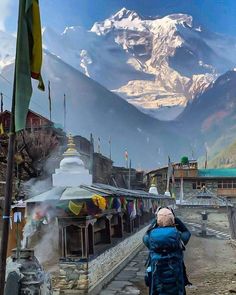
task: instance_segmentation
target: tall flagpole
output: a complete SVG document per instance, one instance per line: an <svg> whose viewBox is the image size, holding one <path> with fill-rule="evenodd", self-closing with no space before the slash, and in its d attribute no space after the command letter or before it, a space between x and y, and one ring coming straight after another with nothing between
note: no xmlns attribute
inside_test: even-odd
<svg viewBox="0 0 236 295"><path fill-rule="evenodd" d="M35 19L36 25L36 30L31 32L40 42L39 46L36 44L31 53L36 53L31 55L30 54L27 49L30 49L29 38L29 34L27 37L29 42L24 42L22 35L28 33L29 28L24 25L24 21L26 16L26 12L33 9L31 4L26 10L26 0L19 0L17 37L16 47L14 78L11 111L11 120L9 138L6 175L5 196L3 214L3 226L1 243L0 254L0 295L4 295L6 268L6 263L9 232L10 216L12 197L13 174L15 145L16 130L22 130L25 126L25 119L28 109L28 101L32 95L31 82L31 77L37 79L39 82L39 86L43 91L44 87L40 72L41 64L41 36L39 35L41 31L41 27L39 13L39 7L36 5L34 12L29 18ZM26 97L26 101L20 109L19 104L23 102L17 100L22 97ZM20 80L21 75L29 74L30 79ZM29 89L23 89L23 83L25 82ZM27 57L27 61L23 59ZM24 69L22 71L22 64ZM21 54L23 55L21 60ZM19 83L15 83L19 81Z"/></svg>
<svg viewBox="0 0 236 295"><path fill-rule="evenodd" d="M66 132L66 117L67 113L66 106L66 95L64 94L63 108L64 110L64 129Z"/></svg>
<svg viewBox="0 0 236 295"><path fill-rule="evenodd" d="M128 185L128 189L131 189L131 159L129 162L129 172Z"/></svg>
<svg viewBox="0 0 236 295"><path fill-rule="evenodd" d="M205 165L204 166L206 170L207 168L207 166L208 162L207 164L208 160L208 155L207 150L206 148L205 159Z"/></svg>
<svg viewBox="0 0 236 295"><path fill-rule="evenodd" d="M101 153L101 149L100 142L101 144L100 140L100 137L98 137L98 153Z"/></svg>
<svg viewBox="0 0 236 295"><path fill-rule="evenodd" d="M50 122L52 119L52 115L51 100L51 94L50 81L48 81L48 93L49 107L49 114Z"/></svg>
<svg viewBox="0 0 236 295"><path fill-rule="evenodd" d="M3 93L0 94L1 96L1 114L3 111Z"/></svg>
<svg viewBox="0 0 236 295"><path fill-rule="evenodd" d="M4 294L5 279L6 267L7 249L8 245L9 227L10 221L10 214L12 199L13 172L14 160L15 135L14 116L15 93L15 81L14 83L13 92L12 107L11 120L9 140L8 148L7 163L6 177L5 196L3 214L2 220L3 224L2 236L0 254L0 295Z"/></svg>
<svg viewBox="0 0 236 295"><path fill-rule="evenodd" d="M128 152L129 151L125 150L125 157L126 165L126 169L128 169Z"/></svg>
<svg viewBox="0 0 236 295"><path fill-rule="evenodd" d="M168 155L168 166L167 175L167 179L166 192L169 193L170 180L170 176L171 170L170 172L171 167L170 164L171 166L170 158Z"/></svg>
<svg viewBox="0 0 236 295"><path fill-rule="evenodd" d="M112 156L111 153L111 135L109 138L109 155L110 161Z"/></svg>
<svg viewBox="0 0 236 295"><path fill-rule="evenodd" d="M5 282L6 268L7 250L8 246L9 228L10 222L10 215L12 199L13 174L14 162L15 137L15 124L14 120L15 110L15 95L16 73L16 62L15 64L14 78L13 91L12 99L11 116L10 131L9 135L8 150L7 160L6 179L5 193L4 206L2 220L3 225L2 230L2 235L0 253L0 295L4 295ZM19 15L20 13L20 3L19 5Z"/></svg>

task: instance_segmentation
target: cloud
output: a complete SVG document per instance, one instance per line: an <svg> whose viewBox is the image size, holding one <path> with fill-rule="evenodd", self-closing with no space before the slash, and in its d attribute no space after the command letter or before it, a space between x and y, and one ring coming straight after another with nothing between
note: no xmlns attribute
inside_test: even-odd
<svg viewBox="0 0 236 295"><path fill-rule="evenodd" d="M5 30L5 22L7 18L10 14L10 9L12 0L0 0L0 12L1 10L0 17L0 30L6 31Z"/></svg>

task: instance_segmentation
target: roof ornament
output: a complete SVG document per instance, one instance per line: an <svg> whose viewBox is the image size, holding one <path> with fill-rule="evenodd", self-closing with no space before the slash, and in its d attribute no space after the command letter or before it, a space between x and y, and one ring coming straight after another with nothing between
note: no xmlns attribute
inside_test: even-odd
<svg viewBox="0 0 236 295"><path fill-rule="evenodd" d="M63 156L79 156L79 154L77 150L76 149L76 145L75 145L73 137L71 133L68 136L68 140L67 149L63 154Z"/></svg>

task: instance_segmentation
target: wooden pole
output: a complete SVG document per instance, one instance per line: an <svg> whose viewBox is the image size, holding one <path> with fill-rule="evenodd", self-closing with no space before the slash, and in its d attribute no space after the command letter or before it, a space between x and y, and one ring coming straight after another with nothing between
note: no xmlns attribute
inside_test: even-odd
<svg viewBox="0 0 236 295"><path fill-rule="evenodd" d="M66 116L67 112L66 107L66 95L64 94L63 108L64 110L64 129L66 132Z"/></svg>
<svg viewBox="0 0 236 295"><path fill-rule="evenodd" d="M1 96L1 114L3 111L3 93L0 94Z"/></svg>
<svg viewBox="0 0 236 295"><path fill-rule="evenodd" d="M15 96L15 79L14 77L13 96L12 103L11 124L10 131L8 148L7 165L6 177L5 196L3 214L3 225L1 245L0 252L0 295L4 295L5 280L6 268L6 261L7 255L8 239L9 233L10 215L12 199L13 172L14 160L15 138L14 114Z"/></svg>
<svg viewBox="0 0 236 295"><path fill-rule="evenodd" d="M166 192L169 192L170 180L170 176L171 170L170 172L171 167L170 164L171 166L170 158L168 155L168 166L167 175L167 179Z"/></svg>
<svg viewBox="0 0 236 295"><path fill-rule="evenodd" d="M3 220L2 235L0 253L0 295L4 295L5 284L6 266L7 253L9 233L10 217L11 206L12 200L13 173L14 163L15 141L16 136L15 131L15 105L16 83L16 65L18 56L17 51L19 39L18 41L18 33L17 38L15 63L14 78L12 99L11 114L11 120L9 138L8 149L7 162L6 177L5 196L3 214ZM18 19L18 31L19 27L20 16L24 8L22 4L21 0L19 0Z"/></svg>
<svg viewBox="0 0 236 295"><path fill-rule="evenodd" d="M50 81L48 81L48 93L49 107L49 112L50 122L52 120L52 116L50 115L52 115L51 100L51 94Z"/></svg>
<svg viewBox="0 0 236 295"><path fill-rule="evenodd" d="M112 156L111 145L111 135L109 138L109 155L110 161Z"/></svg>
<svg viewBox="0 0 236 295"><path fill-rule="evenodd" d="M131 189L131 159L129 162L129 174L128 185L128 189Z"/></svg>

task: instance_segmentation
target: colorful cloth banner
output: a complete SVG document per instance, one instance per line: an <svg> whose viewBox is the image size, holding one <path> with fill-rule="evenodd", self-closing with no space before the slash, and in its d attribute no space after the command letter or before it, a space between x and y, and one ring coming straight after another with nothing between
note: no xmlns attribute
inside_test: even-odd
<svg viewBox="0 0 236 295"><path fill-rule="evenodd" d="M106 209L107 203L105 198L99 195L94 195L93 194L92 199L94 203L99 209L104 210Z"/></svg>
<svg viewBox="0 0 236 295"><path fill-rule="evenodd" d="M121 212L121 202L119 198L117 197L116 196L113 200L112 207L112 209L115 209L119 212Z"/></svg>
<svg viewBox="0 0 236 295"><path fill-rule="evenodd" d="M80 213L84 205L84 203L76 203L72 201L69 201L68 207L70 211L74 214L78 216Z"/></svg>

